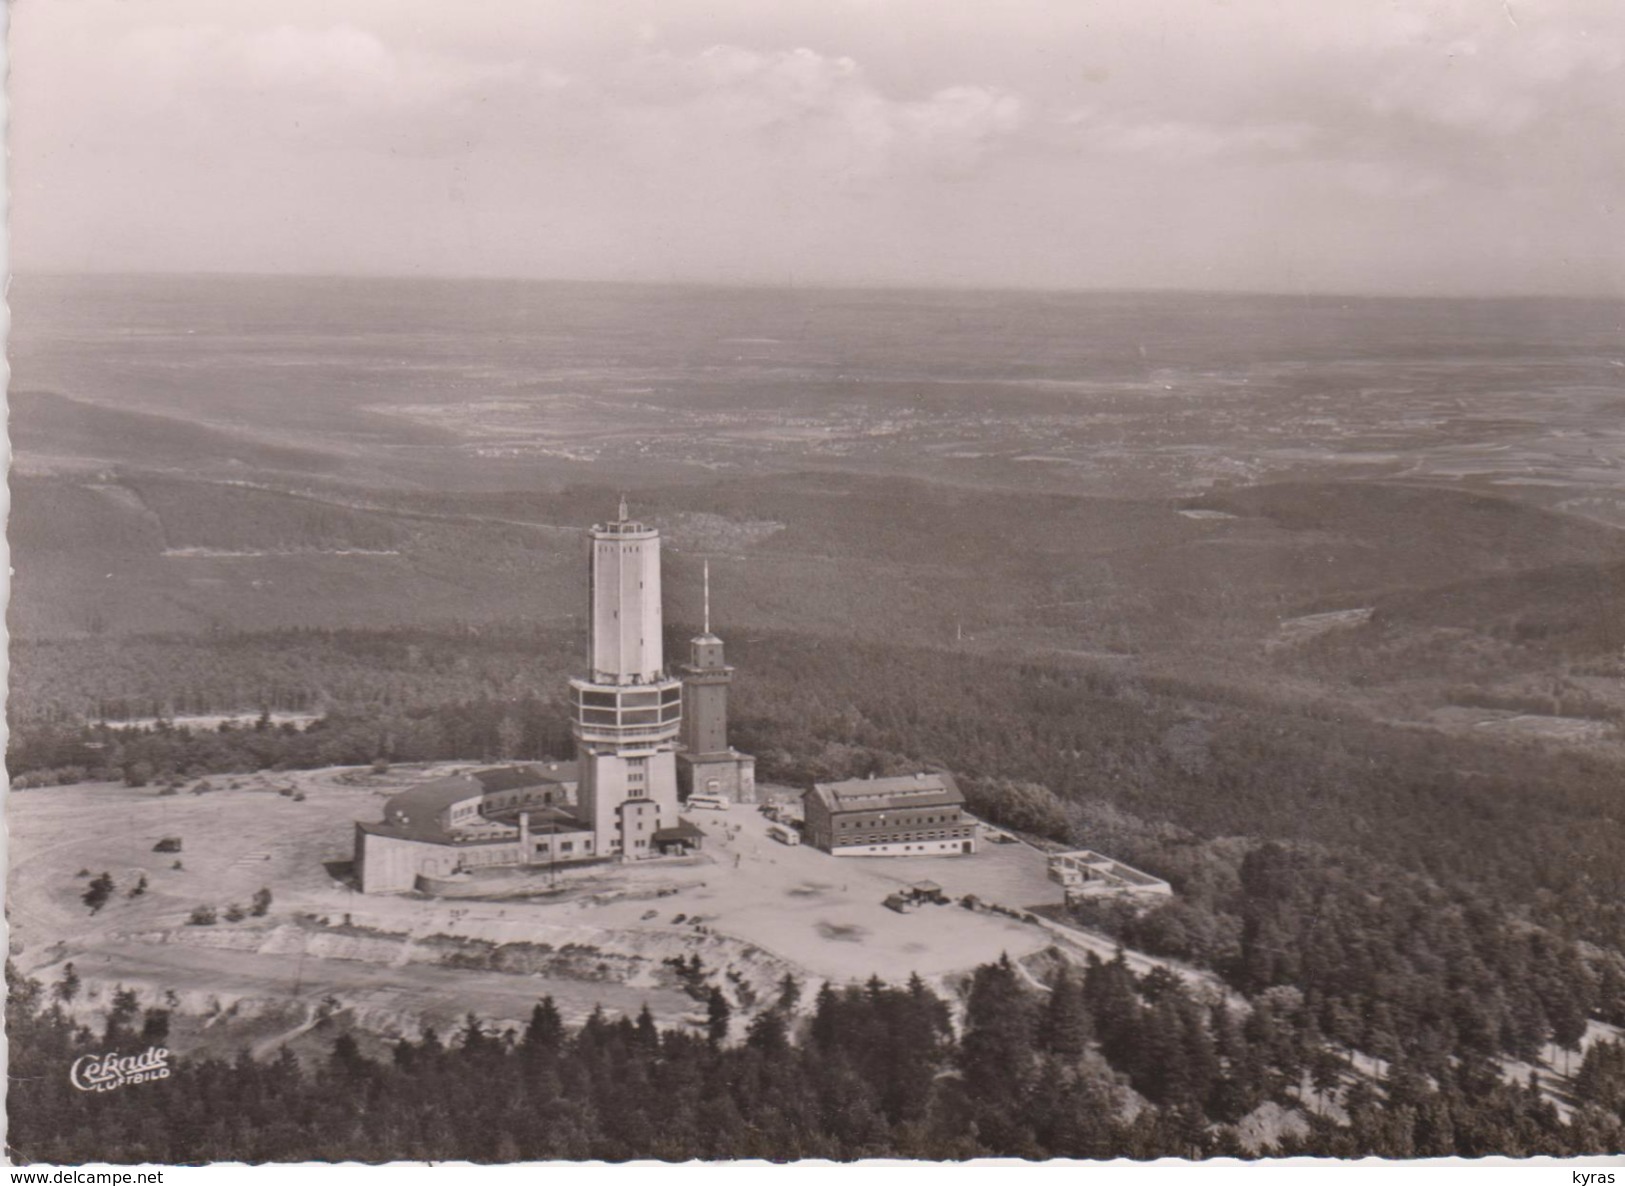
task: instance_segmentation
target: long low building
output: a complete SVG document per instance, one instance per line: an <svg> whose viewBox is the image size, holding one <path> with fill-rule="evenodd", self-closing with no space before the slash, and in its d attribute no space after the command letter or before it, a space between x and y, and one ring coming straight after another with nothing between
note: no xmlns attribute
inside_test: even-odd
<svg viewBox="0 0 1625 1186"><path fill-rule="evenodd" d="M1116 894L1158 896L1171 896L1173 892L1170 883L1091 850L1052 853L1048 860L1048 877L1065 888L1068 903L1084 898Z"/></svg>
<svg viewBox="0 0 1625 1186"><path fill-rule="evenodd" d="M939 855L975 853L977 822L964 812L964 796L949 773L924 772L906 776L816 784L803 798L806 841L835 856Z"/></svg>
<svg viewBox="0 0 1625 1186"><path fill-rule="evenodd" d="M356 823L354 865L359 888L365 893L402 892L424 887L424 883L482 869L532 865L562 865L606 858L615 854L596 851L595 831L574 813L578 771L574 762L491 768L435 780L404 790L387 801L381 821ZM680 851L699 846L698 829L680 827L653 832L650 845L662 851Z"/></svg>

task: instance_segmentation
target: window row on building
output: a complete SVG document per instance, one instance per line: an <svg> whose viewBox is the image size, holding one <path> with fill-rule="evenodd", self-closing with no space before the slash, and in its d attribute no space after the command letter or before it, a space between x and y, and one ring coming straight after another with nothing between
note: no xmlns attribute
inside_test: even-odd
<svg viewBox="0 0 1625 1186"><path fill-rule="evenodd" d="M969 826L962 828L925 832L893 833L871 836L855 836L843 837L836 840L836 845L860 845L876 843L904 843L926 841L953 840L971 836L973 831Z"/></svg>
<svg viewBox="0 0 1625 1186"><path fill-rule="evenodd" d="M906 827L916 827L933 824L959 824L963 818L957 810L954 814L919 818L891 819L861 819L837 821L839 829L844 830L878 829Z"/></svg>

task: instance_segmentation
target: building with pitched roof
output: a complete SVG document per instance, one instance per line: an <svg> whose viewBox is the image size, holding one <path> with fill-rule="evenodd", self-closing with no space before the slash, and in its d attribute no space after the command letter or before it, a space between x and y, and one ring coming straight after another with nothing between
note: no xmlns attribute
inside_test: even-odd
<svg viewBox="0 0 1625 1186"><path fill-rule="evenodd" d="M803 798L806 841L835 856L954 855L974 854L976 844L976 821L964 812L964 797L950 774L923 771L909 776L861 779L816 784Z"/></svg>

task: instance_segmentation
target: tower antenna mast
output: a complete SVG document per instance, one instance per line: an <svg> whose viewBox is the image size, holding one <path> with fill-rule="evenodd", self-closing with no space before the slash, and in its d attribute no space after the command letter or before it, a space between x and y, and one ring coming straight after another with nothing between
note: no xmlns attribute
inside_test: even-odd
<svg viewBox="0 0 1625 1186"><path fill-rule="evenodd" d="M709 569L709 562L707 558L703 563L703 587L704 591L703 600L704 609L703 613L704 625L703 633L710 635Z"/></svg>

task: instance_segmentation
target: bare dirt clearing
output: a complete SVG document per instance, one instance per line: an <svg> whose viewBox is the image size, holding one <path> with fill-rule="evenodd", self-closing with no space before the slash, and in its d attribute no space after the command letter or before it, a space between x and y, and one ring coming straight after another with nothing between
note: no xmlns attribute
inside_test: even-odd
<svg viewBox="0 0 1625 1186"><path fill-rule="evenodd" d="M787 847L768 838L768 820L749 807L690 814L707 835L705 852L690 859L584 870L564 876L552 896L457 899L359 895L341 879L351 855L352 821L378 818L384 798L412 781L461 766L377 774L355 769L215 777L207 794L90 783L15 793L9 801L13 862L8 897L14 958L25 973L53 982L71 960L86 986L77 1007L94 1015L117 983L137 987L148 1004L162 1000L205 1020L263 1018L261 1029L304 1033L318 1009L339 1010L354 1026L382 1034L414 1032L424 1023L446 1031L470 1011L500 1023L519 1023L542 994L554 995L566 1015L578 1020L598 1004L614 1014L649 1006L663 1022L699 1021L702 1007L667 961L699 956L706 985L720 986L741 1015L766 1002L787 970L812 985L878 976L898 982L916 971L935 984L1000 955L1030 956L1056 941L1047 927L957 905L965 894L1016 911L1060 902L1039 853L1023 845L986 844L974 857L833 858L808 846ZM922 879L938 882L956 903L899 915L882 904L887 894ZM81 899L91 878L105 870L115 881L114 897L94 915ZM247 907L262 887L273 894L268 914L227 921L229 906ZM187 924L198 906L218 911L215 925ZM181 840L180 852L154 851L167 836ZM128 896L144 876L145 892Z"/></svg>

